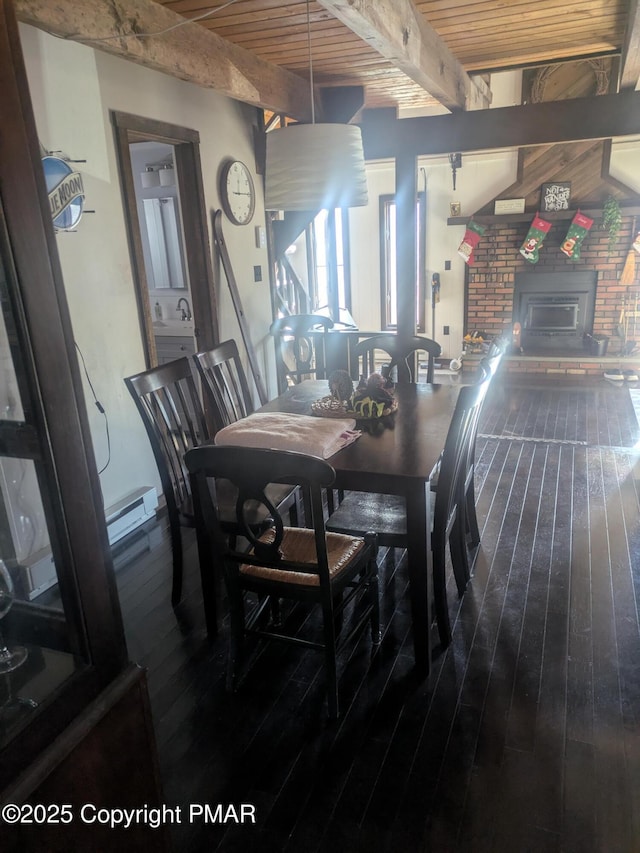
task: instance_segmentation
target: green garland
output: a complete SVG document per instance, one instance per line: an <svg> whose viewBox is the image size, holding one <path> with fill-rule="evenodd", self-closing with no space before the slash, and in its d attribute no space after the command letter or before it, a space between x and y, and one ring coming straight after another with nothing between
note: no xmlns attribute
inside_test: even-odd
<svg viewBox="0 0 640 853"><path fill-rule="evenodd" d="M608 254L611 255L615 249L617 242L619 233L622 223L622 218L619 203L615 197L609 196L605 202L603 209L603 215L602 226L603 230L607 230L609 234L608 249Z"/></svg>

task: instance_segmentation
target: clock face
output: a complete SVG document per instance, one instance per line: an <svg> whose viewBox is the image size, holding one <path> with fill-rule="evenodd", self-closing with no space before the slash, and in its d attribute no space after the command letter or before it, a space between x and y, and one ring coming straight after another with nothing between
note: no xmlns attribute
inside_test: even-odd
<svg viewBox="0 0 640 853"><path fill-rule="evenodd" d="M255 192L252 177L247 167L239 161L232 161L226 165L223 171L221 188L223 205L228 216L235 223L241 225L249 223L253 216L255 208Z"/></svg>

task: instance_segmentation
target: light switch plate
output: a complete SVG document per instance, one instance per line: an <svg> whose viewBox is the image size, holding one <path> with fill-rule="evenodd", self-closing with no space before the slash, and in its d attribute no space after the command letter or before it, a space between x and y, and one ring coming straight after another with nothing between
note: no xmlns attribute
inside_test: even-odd
<svg viewBox="0 0 640 853"><path fill-rule="evenodd" d="M255 240L256 248L266 248L266 232L264 226L255 226Z"/></svg>

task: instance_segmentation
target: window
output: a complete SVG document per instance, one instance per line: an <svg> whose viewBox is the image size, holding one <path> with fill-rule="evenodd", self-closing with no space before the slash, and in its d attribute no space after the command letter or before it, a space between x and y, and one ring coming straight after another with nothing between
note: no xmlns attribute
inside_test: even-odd
<svg viewBox="0 0 640 853"><path fill-rule="evenodd" d="M397 329L396 247L396 207L394 195L382 195L380 199L380 248L381 256L380 271L381 293L381 322L383 330ZM417 203L417 223L416 244L418 248L415 282L416 290L416 324L418 331L424 332L425 326L425 226L426 197L424 192L419 192Z"/></svg>
<svg viewBox="0 0 640 853"><path fill-rule="evenodd" d="M279 260L276 278L276 303L279 314L311 313L323 309L328 310L334 319L338 319L344 312L351 310L350 266L349 255L348 210L338 209L332 210L322 210Z"/></svg>
<svg viewBox="0 0 640 853"><path fill-rule="evenodd" d="M339 208L331 211L323 210L315 217L313 224L313 238L315 263L311 280L315 279L314 308L330 307L333 318L338 318L340 309L350 310L351 300L348 255L348 220L347 211Z"/></svg>

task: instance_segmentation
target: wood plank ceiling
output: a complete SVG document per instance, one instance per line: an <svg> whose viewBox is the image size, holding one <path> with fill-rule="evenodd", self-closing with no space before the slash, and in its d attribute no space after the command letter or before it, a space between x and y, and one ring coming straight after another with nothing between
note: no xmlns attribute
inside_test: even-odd
<svg viewBox="0 0 640 853"><path fill-rule="evenodd" d="M550 63L576 58L621 55L637 16L637 3L620 0L508 0L416 0L412 5L427 22L467 74L486 74L504 69ZM313 74L316 85L330 87L357 85L364 86L366 108L395 107L401 110L426 110L445 102L425 89L380 52L380 44L372 36L366 42L336 16L352 14L357 8L367 15L373 6L379 19L395 21L399 0L365 3L348 0L309 2ZM309 51L307 25L307 4L298 0L238 0L230 4L223 0L156 0L159 4L186 18L200 18L199 25L270 63L307 78L309 74ZM406 44L409 34L409 23L402 35ZM634 89L638 73L632 70Z"/></svg>

